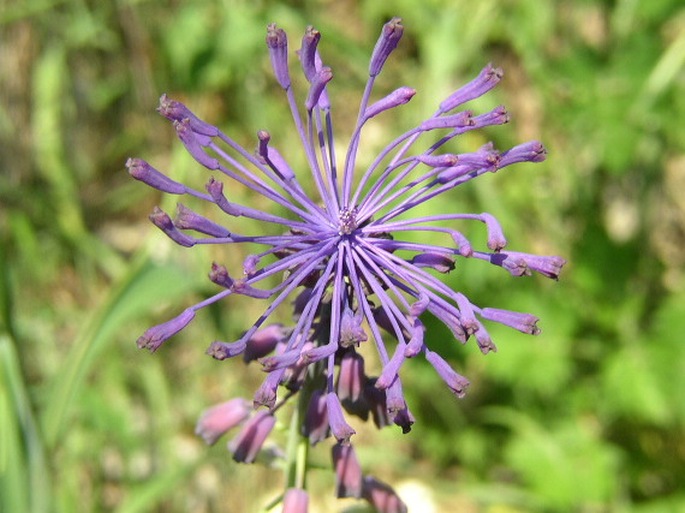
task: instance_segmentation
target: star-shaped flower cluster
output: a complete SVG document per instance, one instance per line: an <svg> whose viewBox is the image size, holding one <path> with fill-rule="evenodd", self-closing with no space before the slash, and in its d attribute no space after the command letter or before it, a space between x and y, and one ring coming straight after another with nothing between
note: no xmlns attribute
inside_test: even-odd
<svg viewBox="0 0 685 513"><path fill-rule="evenodd" d="M490 143L470 153L447 153L442 150L449 141L468 131L508 122L509 116L502 106L478 116L461 106L496 87L503 71L488 64L474 80L444 98L434 114L389 143L366 168L357 164L364 126L382 113L409 102L417 91L405 86L372 102L373 84L404 32L398 17L385 24L373 51L356 124L342 162L336 158L328 85L334 75L318 55L319 31L309 27L302 38L299 61L310 87L303 104L298 103L291 83L286 33L272 24L268 26L266 42L277 82L285 92L308 168L295 170L271 142L270 133L259 130L252 153L215 127L201 120L184 105L163 95L158 111L172 122L180 140L198 163L213 173L202 192L173 180L140 159L129 159L127 166L131 176L165 193L191 196L213 204L226 216L223 222L212 221L180 203L175 218L156 208L149 219L176 243L186 247L202 244L240 244L252 248L239 275L231 275L225 267L214 262L208 277L222 290L171 320L146 331L138 340L139 347L154 351L191 322L199 309L230 296L241 295L266 300L269 305L237 341L214 341L206 352L220 360L242 355L246 362L258 360L268 375L253 397L255 411L243 400L234 400L204 415L197 428L210 444L231 427L242 425L242 431L228 445L237 460L251 462L274 425L274 412L286 401L299 392L308 403L301 429L313 444L332 434L338 441L333 453L335 466L354 457L349 441L354 432L343 412L367 419L370 414L379 427L394 423L408 432L414 420L402 392L401 368L407 359L423 356L457 397L463 397L469 382L432 348L421 317L426 312L445 324L461 344L473 338L483 353L496 350L483 322L502 323L526 334L539 334L535 315L474 305L463 293L449 288L436 274L453 272L459 259L474 258L502 267L516 277L536 272L556 280L565 261L558 256L540 256L506 250L507 242L499 222L489 213L443 213L412 215L416 210L468 181L519 162L539 162L545 159L545 148L536 140L499 152ZM385 485L359 472L353 476L339 474L338 496L377 497ZM232 201L224 192L239 184L288 212L285 217ZM237 234L229 221L240 216L280 227L278 234ZM476 249L458 227L465 221L480 221L487 231L487 248ZM367 377L358 347L373 343L382 368L379 376ZM270 321L274 310L293 301L294 324L286 327ZM277 286L265 288L262 284L274 275L283 277ZM294 491L290 503L304 503ZM402 503L397 498L394 511L402 511ZM312 183L316 194L306 193Z"/></svg>

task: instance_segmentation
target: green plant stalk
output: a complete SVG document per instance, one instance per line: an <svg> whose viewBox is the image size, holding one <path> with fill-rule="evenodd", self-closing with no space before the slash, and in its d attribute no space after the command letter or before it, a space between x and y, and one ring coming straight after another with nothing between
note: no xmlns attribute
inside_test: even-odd
<svg viewBox="0 0 685 513"><path fill-rule="evenodd" d="M4 488L0 502L3 511L19 511L23 510L32 513L44 513L50 511L51 497L49 472L45 457L44 445L36 423L15 348L10 337L0 334L0 377L0 407L4 413L0 425L4 434L0 441L0 489ZM18 509L19 504L28 504L28 509Z"/></svg>

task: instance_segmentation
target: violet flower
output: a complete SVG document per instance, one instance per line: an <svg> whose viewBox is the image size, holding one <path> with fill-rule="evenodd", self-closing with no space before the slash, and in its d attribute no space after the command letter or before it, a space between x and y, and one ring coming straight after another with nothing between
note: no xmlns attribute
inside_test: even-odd
<svg viewBox="0 0 685 513"><path fill-rule="evenodd" d="M426 213L434 198L443 195L455 196L460 185L520 162L544 161L546 149L536 140L500 152L490 143L472 152L456 154L443 151L447 143L465 132L509 122L507 111L500 106L478 115L462 106L490 91L502 79L502 71L488 64L476 78L437 103L437 110L388 144L365 168L357 160L367 123L410 101L417 92L406 85L372 100L375 81L403 35L401 20L395 17L384 26L372 54L352 136L346 145L335 141L329 88L335 75L319 55L320 32L309 26L302 40L299 59L310 89L298 101L290 75L288 40L285 32L274 24L268 25L266 43L275 78L286 98L307 168L293 167L266 130L257 131L253 153L217 128L199 119L185 105L162 95L158 112L171 121L183 145L198 164L210 171L205 191L176 182L140 159L129 159L127 166L132 176L157 190L211 204L224 221L211 220L180 203L175 220L158 208L150 218L175 243L185 247L207 244L242 245L250 252L241 269L232 273L214 262L209 279L221 288L216 294L188 308L175 318L150 329L138 339L138 345L154 351L191 322L199 309L236 295L267 301L263 315L245 321L245 333L233 342L213 341L207 353L220 360L242 355L246 363L258 359L267 375L254 397L254 405L268 408L253 415L229 446L237 460L251 462L273 426L275 409L304 389L300 430L314 444L331 433L344 446L355 433L342 410L365 419L370 415L379 427L394 423L409 432L414 419L404 399L401 376L406 358L425 357L456 396L462 398L469 383L434 348L420 316L427 312L445 324L461 344L473 338L483 354L496 349L483 323L494 321L535 336L540 332L535 315L480 306L442 282L440 275L459 269L459 261L468 257L486 261L516 276L541 275L556 280L566 261L558 256L538 256L510 250L501 224L490 213ZM366 480L362 494L381 511L405 511L403 503L378 482ZM354 349L363 344L373 345L382 369L378 377L366 377L362 358ZM464 222L482 222L487 236L486 247L478 248L461 232ZM276 309L293 303L295 321L288 328L269 320ZM240 233L234 219L241 217L257 221L264 231L253 234ZM260 202L236 203L231 193L238 187L247 188ZM254 207L272 202L274 210ZM340 159L335 150L340 147L347 148Z"/></svg>

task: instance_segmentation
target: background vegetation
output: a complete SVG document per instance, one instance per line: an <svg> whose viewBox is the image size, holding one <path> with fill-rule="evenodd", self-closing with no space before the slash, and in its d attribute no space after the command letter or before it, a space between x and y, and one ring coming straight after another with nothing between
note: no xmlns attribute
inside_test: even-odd
<svg viewBox="0 0 685 513"><path fill-rule="evenodd" d="M191 433L198 414L212 404L240 394L249 397L260 380L260 370L234 362L219 364L202 354L211 340L234 338L259 311L260 305L231 300L210 311L155 355L136 350L134 340L147 326L167 318L212 290L205 277L211 259L237 263L241 257L218 248L187 251L170 245L146 219L157 202L172 208L174 202L130 179L123 166L128 156L141 156L180 179L200 185L208 178L184 153L168 123L154 113L158 96L165 91L251 148L257 129L268 128L284 153L298 162L285 104L272 79L263 37L265 24L275 20L289 32L293 50L308 23L323 32L322 53L337 75L332 86L337 129L347 135L363 85L367 59L382 23L394 14L404 18L406 36L381 77L378 92L409 84L420 93L395 119L387 117L367 133L367 158L395 133L423 119L451 91L490 61L506 69L503 85L473 108L505 104L513 115L511 124L460 141L466 149L492 139L502 148L537 137L550 149L546 163L512 168L461 189L435 208L493 212L501 219L514 249L563 255L570 261L559 284L536 278L512 279L503 271L470 261L458 268L448 280L479 304L533 312L542 318L543 335L534 339L505 330L491 330L500 352L483 357L473 346L457 347L439 326L432 328L430 343L439 346L474 383L466 400L454 401L430 368L413 361L405 387L418 422L410 435L361 429L357 445L364 467L398 487L415 511L518 512L685 512L685 274L685 130L685 10L679 0L507 0L287 1L5 0L0 3L0 390L0 510L4 512L162 512L257 511L278 493L282 478L277 470L232 464L223 443L208 449ZM362 510L354 501L334 502L327 446L316 449L312 487L318 511Z"/></svg>

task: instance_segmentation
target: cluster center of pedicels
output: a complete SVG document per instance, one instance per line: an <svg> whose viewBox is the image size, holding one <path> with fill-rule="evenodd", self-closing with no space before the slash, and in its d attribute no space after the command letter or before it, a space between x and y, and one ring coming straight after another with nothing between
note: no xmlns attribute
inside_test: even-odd
<svg viewBox="0 0 685 513"><path fill-rule="evenodd" d="M339 211L338 222L338 232L340 236L349 235L353 233L358 227L357 222L357 214L358 212L356 207L354 208L344 207Z"/></svg>

